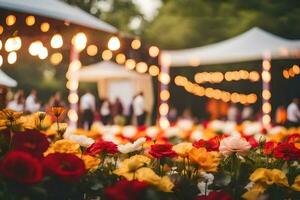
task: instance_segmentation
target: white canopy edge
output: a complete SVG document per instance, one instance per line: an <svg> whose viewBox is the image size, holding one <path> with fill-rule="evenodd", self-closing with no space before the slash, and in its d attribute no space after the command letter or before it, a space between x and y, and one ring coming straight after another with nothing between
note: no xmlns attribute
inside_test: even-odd
<svg viewBox="0 0 300 200"><path fill-rule="evenodd" d="M267 32L259 28L255 27L248 31L237 36L223 41L201 47L179 50L166 50L162 51L161 62L166 65L171 67L192 66L205 65L220 64L242 62L248 61L261 60L265 55L269 56L273 59L283 59L300 57L300 40L288 40Z"/></svg>
<svg viewBox="0 0 300 200"><path fill-rule="evenodd" d="M59 20L65 21L79 25L111 33L117 32L117 29L111 25L91 15L77 7L69 5L61 1L55 0L0 0L0 7L5 9L27 13L34 14Z"/></svg>
<svg viewBox="0 0 300 200"><path fill-rule="evenodd" d="M17 82L13 79L11 78L1 70L0 71L0 85L2 85L8 87L15 87L17 86Z"/></svg>

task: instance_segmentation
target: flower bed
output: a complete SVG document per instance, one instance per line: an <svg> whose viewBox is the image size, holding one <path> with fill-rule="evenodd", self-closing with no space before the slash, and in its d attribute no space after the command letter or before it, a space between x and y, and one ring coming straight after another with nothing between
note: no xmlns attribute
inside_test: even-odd
<svg viewBox="0 0 300 200"><path fill-rule="evenodd" d="M238 125L231 122L213 121L199 125L195 125L190 121L183 120L163 131L157 127L134 127L105 126L95 123L90 131L68 129L66 124L60 123L62 117L63 109L54 107L49 113L54 120L54 124L48 114L40 112L30 116L25 116L7 109L0 111L0 128L1 132L0 155L0 199L94 199L123 200L151 199L172 200L189 199L193 200L214 199L300 199L300 129L286 129L282 127L274 127L265 131L257 122L248 122Z"/></svg>

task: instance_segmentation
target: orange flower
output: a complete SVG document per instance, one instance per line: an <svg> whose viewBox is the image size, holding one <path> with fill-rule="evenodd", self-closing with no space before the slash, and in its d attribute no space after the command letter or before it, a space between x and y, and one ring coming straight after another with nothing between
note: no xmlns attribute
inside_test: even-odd
<svg viewBox="0 0 300 200"><path fill-rule="evenodd" d="M213 172L217 171L217 168L219 164L220 160L220 155L219 153L214 151L208 152L205 148L201 148L197 149L198 148L192 148L189 153L189 158L191 161L192 162L198 164L200 169L201 170L209 172Z"/></svg>
<svg viewBox="0 0 300 200"><path fill-rule="evenodd" d="M50 111L49 112L49 113L57 118L58 118L64 113L65 109L62 107L52 107Z"/></svg>

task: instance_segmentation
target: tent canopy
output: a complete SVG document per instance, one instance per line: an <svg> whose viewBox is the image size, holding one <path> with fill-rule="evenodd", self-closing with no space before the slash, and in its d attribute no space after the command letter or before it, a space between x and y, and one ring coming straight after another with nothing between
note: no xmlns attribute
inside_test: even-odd
<svg viewBox="0 0 300 200"><path fill-rule="evenodd" d="M2 85L8 87L13 87L17 86L17 82L13 79L11 78L7 75L1 70L0 71L0 85Z"/></svg>
<svg viewBox="0 0 300 200"><path fill-rule="evenodd" d="M202 65L219 64L239 62L258 60L261 60L265 56L271 56L272 59L279 59L299 57L300 51L300 40L291 40L285 39L267 32L259 28L255 27L240 35L217 43L216 43L196 48L177 50L163 51L161 58L163 63L164 62L172 67L187 66L195 66Z"/></svg>
<svg viewBox="0 0 300 200"><path fill-rule="evenodd" d="M70 22L79 25L103 31L112 33L117 32L117 29L111 25L102 21L99 19L89 14L77 7L69 5L61 1L57 0L28 0L24 1L20 0L0 0L0 7L9 10L17 11L21 12L34 14L55 19Z"/></svg>
<svg viewBox="0 0 300 200"><path fill-rule="evenodd" d="M152 79L150 75L146 74L140 74L134 71L130 71L125 68L125 66L117 64L113 62L109 61L103 61L98 63L83 67L74 75L78 80L80 82L94 82L98 83L98 91L100 98L108 98L112 101L117 97L119 97L123 103L128 108L134 95L141 91L144 93L145 101L145 109L150 112L152 111L153 101L153 92Z"/></svg>

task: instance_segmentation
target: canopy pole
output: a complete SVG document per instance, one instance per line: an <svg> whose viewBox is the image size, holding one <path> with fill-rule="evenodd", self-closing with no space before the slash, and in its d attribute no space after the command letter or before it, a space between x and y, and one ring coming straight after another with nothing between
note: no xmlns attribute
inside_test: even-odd
<svg viewBox="0 0 300 200"><path fill-rule="evenodd" d="M268 53L264 55L262 63L262 75L261 73L262 81L262 94L261 92L262 100L262 123L265 128L269 128L271 123L271 114L272 106L270 102L271 96L271 90L270 86L271 80L271 57L269 53Z"/></svg>
<svg viewBox="0 0 300 200"><path fill-rule="evenodd" d="M69 90L69 94L68 99L70 106L70 110L68 111L69 125L69 126L73 128L77 128L78 114L78 103L79 97L77 93L78 93L78 77L76 76L77 72L81 67L81 64L79 60L79 52L72 43L71 45L70 52L70 61L68 71L66 75L67 79L68 79L67 86Z"/></svg>

